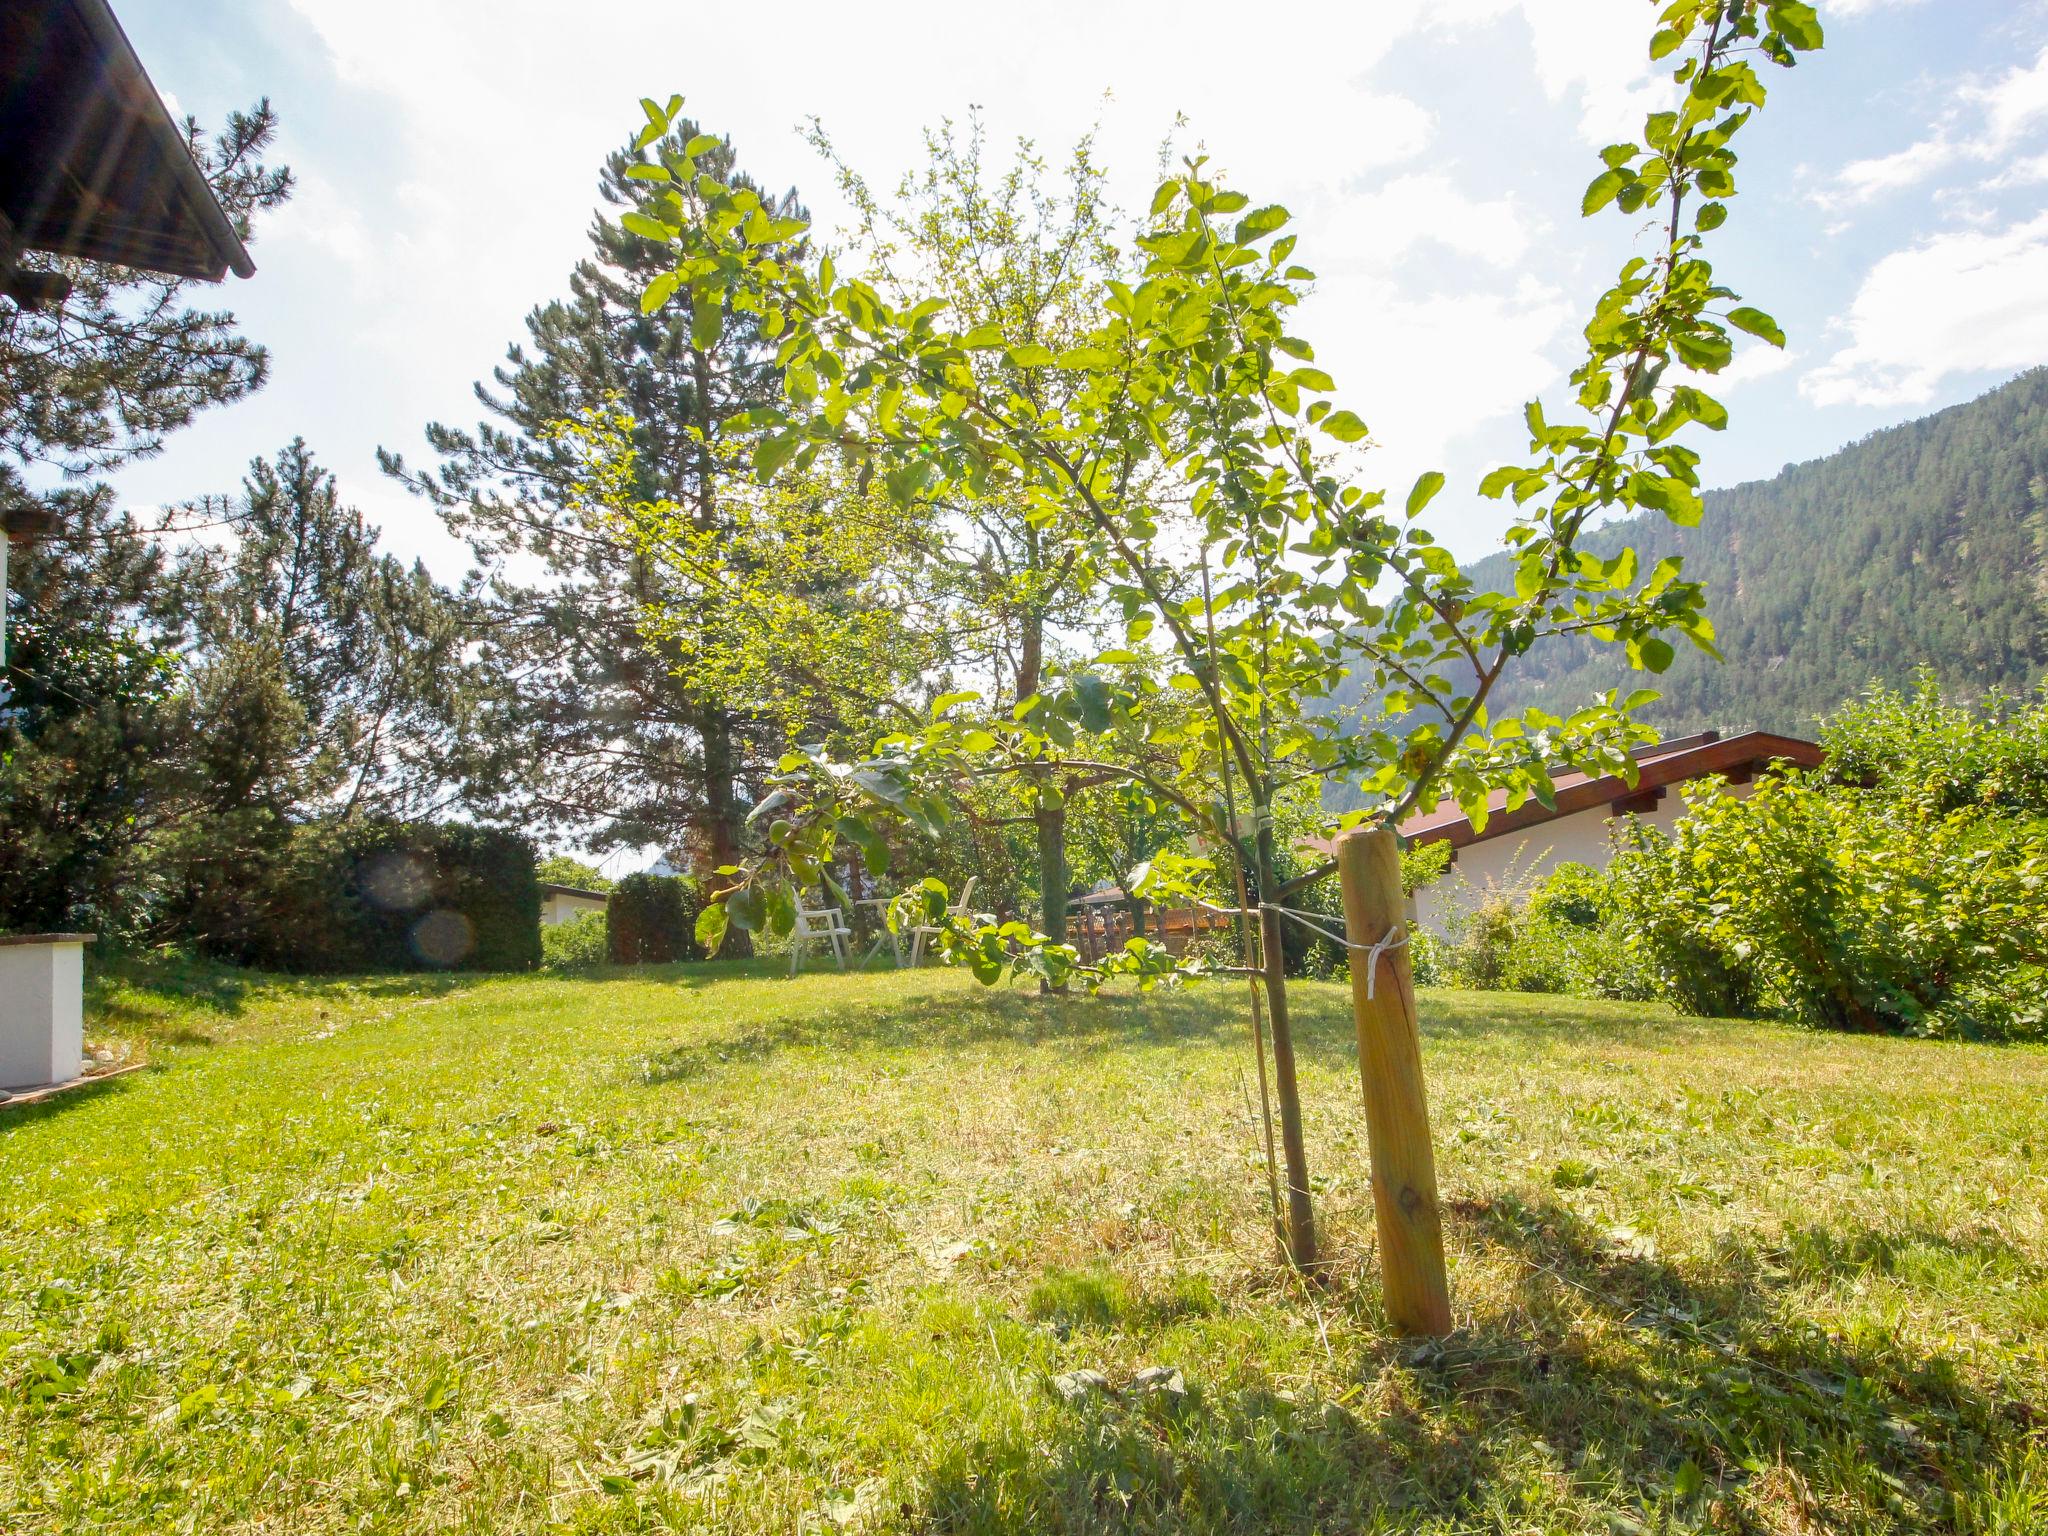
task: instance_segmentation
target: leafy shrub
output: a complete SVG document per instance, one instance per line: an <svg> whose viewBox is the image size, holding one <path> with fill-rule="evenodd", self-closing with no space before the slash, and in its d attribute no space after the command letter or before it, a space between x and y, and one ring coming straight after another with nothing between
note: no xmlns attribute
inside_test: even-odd
<svg viewBox="0 0 2048 1536"><path fill-rule="evenodd" d="M1603 874L1588 865L1573 860L1558 864L1530 894L1529 906L1531 918L1587 929L1602 927L1612 915L1612 903Z"/></svg>
<svg viewBox="0 0 2048 1536"><path fill-rule="evenodd" d="M1408 950L1413 983L1417 986L1446 986L1455 984L1448 942L1436 934L1411 925Z"/></svg>
<svg viewBox="0 0 2048 1536"><path fill-rule="evenodd" d="M1618 869L1616 887L1625 916L1651 949L1721 973L1773 999L1796 1018L1822 1026L1852 1030L1988 1038L2032 1037L2043 1033L2042 966L2048 959L2048 862L2038 824L1967 809L1937 812L1938 798L1771 777L1742 800L1705 788L1687 791L1689 813L1668 839L1645 838Z"/></svg>
<svg viewBox="0 0 2048 1536"><path fill-rule="evenodd" d="M1910 801L1939 816L1970 808L2007 816L2048 816L2048 691L2023 699L1996 690L1975 704L1949 702L1931 669L1921 668L1910 693L1875 686L1823 723L1821 739L1829 754L1823 773L1826 782L1869 789L1890 801Z"/></svg>
<svg viewBox="0 0 2048 1536"><path fill-rule="evenodd" d="M609 891L615 883L594 866L567 854L552 854L540 860L537 872L541 882L569 886L600 893Z"/></svg>
<svg viewBox="0 0 2048 1536"><path fill-rule="evenodd" d="M578 973L596 970L609 962L608 929L607 914L602 912L583 912L564 922L542 925L540 932L543 970L562 973Z"/></svg>
<svg viewBox="0 0 2048 1536"><path fill-rule="evenodd" d="M1646 1001L1657 994L1654 981L1628 947L1624 933L1616 927L1602 875L1584 864L1564 863L1539 882L1509 878L1504 884L1476 893L1452 920L1450 937L1433 958L1445 980L1468 987Z"/></svg>
<svg viewBox="0 0 2048 1536"><path fill-rule="evenodd" d="M1710 912L1713 880L1709 869L1678 858L1661 832L1637 824L1607 871L1606 884L1617 933L1650 984L1651 992L1684 1013L1707 1017L1753 1017L1764 1011L1765 982L1751 952L1737 950L1713 930Z"/></svg>
<svg viewBox="0 0 2048 1536"><path fill-rule="evenodd" d="M695 882L681 877L639 873L622 878L610 893L608 942L610 963L623 965L652 964L702 960L706 956L695 935L697 916L703 905L702 894Z"/></svg>
<svg viewBox="0 0 2048 1536"><path fill-rule="evenodd" d="M512 832L460 823L434 824L371 820L350 823L320 822L294 827L289 845L274 866L251 874L251 889L260 894L235 928L205 935L200 945L211 957L275 969L320 973L438 969L529 971L540 963L540 896L532 841Z"/></svg>

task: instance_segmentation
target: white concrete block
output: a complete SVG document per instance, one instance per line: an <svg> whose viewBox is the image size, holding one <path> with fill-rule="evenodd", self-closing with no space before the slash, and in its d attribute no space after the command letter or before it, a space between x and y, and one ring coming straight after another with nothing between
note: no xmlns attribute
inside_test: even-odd
<svg viewBox="0 0 2048 1536"><path fill-rule="evenodd" d="M83 947L92 934L42 934L38 935L0 935L0 1088L17 1089L67 1081L80 1075L83 1052L82 1023Z"/></svg>

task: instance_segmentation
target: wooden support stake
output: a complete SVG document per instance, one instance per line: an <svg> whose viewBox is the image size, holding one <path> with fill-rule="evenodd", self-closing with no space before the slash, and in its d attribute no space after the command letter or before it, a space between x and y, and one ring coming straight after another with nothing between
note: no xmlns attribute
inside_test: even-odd
<svg viewBox="0 0 2048 1536"><path fill-rule="evenodd" d="M1338 869L1351 956L1352 982L1384 1294L1391 1319L1404 1334L1443 1335L1451 1332L1452 1322L1410 962L1405 943L1368 957L1370 947L1407 932L1396 835L1383 828L1356 828L1337 838Z"/></svg>

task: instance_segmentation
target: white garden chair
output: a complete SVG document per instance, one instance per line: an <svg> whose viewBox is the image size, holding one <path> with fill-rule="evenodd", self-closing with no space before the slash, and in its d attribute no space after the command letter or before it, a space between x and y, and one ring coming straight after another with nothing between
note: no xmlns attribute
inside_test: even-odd
<svg viewBox="0 0 2048 1536"><path fill-rule="evenodd" d="M844 970L848 960L847 945L853 934L844 922L841 910L836 905L810 910L799 905L790 941L790 975L796 975L805 954L811 947L829 945L840 969Z"/></svg>
<svg viewBox="0 0 2048 1536"><path fill-rule="evenodd" d="M936 937L943 931L939 925L919 925L912 928L912 941L909 965L914 968L921 963L928 939ZM948 919L966 917L979 877L970 877L963 886L957 901L945 909Z"/></svg>

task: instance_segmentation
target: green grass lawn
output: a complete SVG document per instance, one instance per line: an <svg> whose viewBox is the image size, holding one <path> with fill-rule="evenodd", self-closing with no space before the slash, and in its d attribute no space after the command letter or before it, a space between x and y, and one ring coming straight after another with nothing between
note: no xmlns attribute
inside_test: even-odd
<svg viewBox="0 0 2048 1536"><path fill-rule="evenodd" d="M982 992L954 973L784 979L721 965L599 981L404 978L312 983L197 977L97 986L89 1029L139 1043L156 1067L48 1106L0 1113L0 1531L642 1531L2043 1531L2048 1510L2048 1052L1835 1037L1543 998L1445 992L1422 1004L1460 1333L1428 1348L1390 1337L1379 1303L1347 994L1330 985L1301 988L1303 1093L1332 1275L1308 1288L1278 1270L1246 1090L1253 1073L1239 988L1055 1002Z"/></svg>

